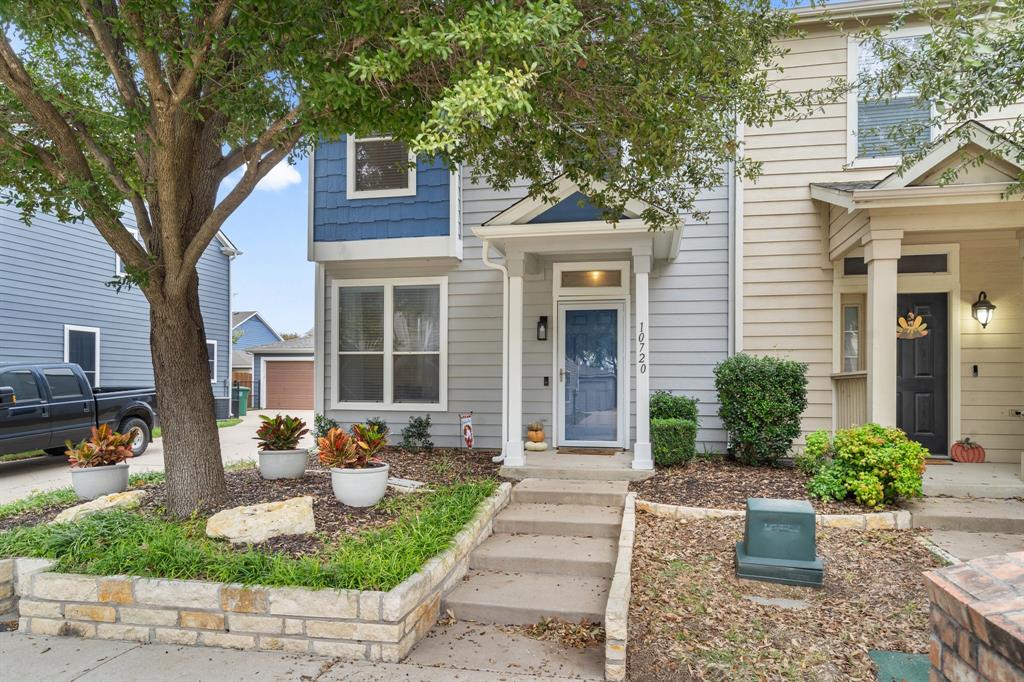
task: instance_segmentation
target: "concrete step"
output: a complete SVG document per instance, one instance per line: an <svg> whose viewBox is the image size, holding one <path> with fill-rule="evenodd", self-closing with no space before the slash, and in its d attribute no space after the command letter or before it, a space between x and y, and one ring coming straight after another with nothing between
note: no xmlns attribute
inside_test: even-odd
<svg viewBox="0 0 1024 682"><path fill-rule="evenodd" d="M926 468L922 481L924 495L930 497L944 496L1003 499L1024 498L1024 482L1021 478L1021 465L1013 463L957 463L942 465L930 465Z"/></svg>
<svg viewBox="0 0 1024 682"><path fill-rule="evenodd" d="M628 481L603 481L556 479L527 479L513 487L512 502L559 504L572 504L617 507L622 508L628 491Z"/></svg>
<svg viewBox="0 0 1024 682"><path fill-rule="evenodd" d="M906 504L913 517L913 526L941 530L1018 534L1024 534L1024 502L1018 500L967 498L925 498Z"/></svg>
<svg viewBox="0 0 1024 682"><path fill-rule="evenodd" d="M505 478L516 480L522 480L530 478L586 480L599 481L625 481L644 480L654 475L654 471L646 470L635 470L627 468L582 468L555 466L536 466L528 464L522 467L510 467L502 466L499 471L499 475Z"/></svg>
<svg viewBox="0 0 1024 682"><path fill-rule="evenodd" d="M444 598L443 609L450 610L457 619L490 623L522 625L536 623L547 617L557 617L573 623L584 618L602 624L611 580L607 578L547 574L486 572L471 571L459 586Z"/></svg>
<svg viewBox="0 0 1024 682"><path fill-rule="evenodd" d="M974 532L950 530L937 530L929 534L932 542L958 559L965 562L982 557L1024 551L1024 534L1013 534L986 532Z"/></svg>
<svg viewBox="0 0 1024 682"><path fill-rule="evenodd" d="M513 502L494 519L494 534L525 534L609 538L618 539L623 509L603 506L564 504L546 504Z"/></svg>
<svg viewBox="0 0 1024 682"><path fill-rule="evenodd" d="M608 538L574 537L546 535L513 535L499 534L493 535L472 552L470 559L470 568L478 570L569 575L595 577L612 577L617 556L616 540Z"/></svg>

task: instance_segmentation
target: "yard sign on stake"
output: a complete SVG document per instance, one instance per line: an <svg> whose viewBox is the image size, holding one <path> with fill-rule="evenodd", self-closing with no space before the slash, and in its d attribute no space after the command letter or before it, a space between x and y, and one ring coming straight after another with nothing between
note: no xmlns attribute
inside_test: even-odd
<svg viewBox="0 0 1024 682"><path fill-rule="evenodd" d="M466 447L472 449L474 445L474 438L472 420L472 412L465 414L460 414L460 423L463 437Z"/></svg>

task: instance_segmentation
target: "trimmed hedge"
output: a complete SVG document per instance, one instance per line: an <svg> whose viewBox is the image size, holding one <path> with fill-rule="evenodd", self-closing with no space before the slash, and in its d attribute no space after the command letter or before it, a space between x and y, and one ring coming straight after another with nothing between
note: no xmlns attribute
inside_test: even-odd
<svg viewBox="0 0 1024 682"><path fill-rule="evenodd" d="M698 400L686 396L674 395L667 391L659 390L651 395L649 403L650 419L683 419L692 421L699 426L698 410L697 406Z"/></svg>
<svg viewBox="0 0 1024 682"><path fill-rule="evenodd" d="M756 465L772 465L787 454L801 431L801 416L807 404L806 391L806 364L768 356L752 356L740 353L718 364L714 371L720 406L719 414L728 433L732 456L741 463Z"/></svg>
<svg viewBox="0 0 1024 682"><path fill-rule="evenodd" d="M696 445L697 423L691 419L665 418L651 418L650 423L650 433L653 459L657 466L665 467L677 465L691 461L696 455Z"/></svg>

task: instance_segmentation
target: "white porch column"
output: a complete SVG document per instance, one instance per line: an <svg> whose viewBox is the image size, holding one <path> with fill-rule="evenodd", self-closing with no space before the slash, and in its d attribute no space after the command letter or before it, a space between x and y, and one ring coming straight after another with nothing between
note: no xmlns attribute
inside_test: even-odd
<svg viewBox="0 0 1024 682"><path fill-rule="evenodd" d="M633 266L635 277L635 330L633 341L635 348L636 378L636 439L633 445L634 458L632 464L633 469L649 470L654 468L650 439L649 400L650 394L650 370L649 366L650 348L649 303L649 276L652 258L650 254L638 254L634 251Z"/></svg>
<svg viewBox="0 0 1024 682"><path fill-rule="evenodd" d="M897 355L896 316L906 311L897 311L897 264L901 251L902 231L896 230L871 232L863 240L868 273L867 312L867 366L868 420L884 426L896 426L897 414Z"/></svg>
<svg viewBox="0 0 1024 682"><path fill-rule="evenodd" d="M504 451L505 456L504 465L510 467L524 466L522 401L523 391L523 325L524 259L523 254L506 253L506 262L509 280L508 379L508 433Z"/></svg>

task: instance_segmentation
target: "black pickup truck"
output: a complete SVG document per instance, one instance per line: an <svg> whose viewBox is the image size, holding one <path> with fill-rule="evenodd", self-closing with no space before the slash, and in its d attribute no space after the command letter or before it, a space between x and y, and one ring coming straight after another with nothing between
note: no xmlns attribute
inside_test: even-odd
<svg viewBox="0 0 1024 682"><path fill-rule="evenodd" d="M41 449L52 455L64 455L66 441L78 442L90 436L91 427L106 424L120 433L138 427L139 434L132 444L135 456L141 455L149 445L153 428L157 425L155 388L92 387L82 369L76 364L0 364L0 455Z"/></svg>

